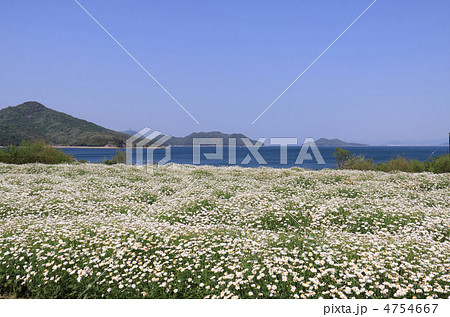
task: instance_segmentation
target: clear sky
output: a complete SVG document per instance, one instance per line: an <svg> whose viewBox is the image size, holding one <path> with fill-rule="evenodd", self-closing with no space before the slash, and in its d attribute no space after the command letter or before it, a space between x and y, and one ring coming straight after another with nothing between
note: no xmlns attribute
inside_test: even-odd
<svg viewBox="0 0 450 317"><path fill-rule="evenodd" d="M49 107L116 130L139 129L147 126L172 135L181 136L196 131L240 132L252 137L327 137L374 144L396 140L445 139L450 128L450 0L379 0L252 126L252 121L370 4L372 0L335 0L281 1L248 0L230 1L146 1L78 0L81 4L171 92L199 121L199 126L185 113L72 0L2 0L0 4L0 108L32 100L38 101Z"/></svg>

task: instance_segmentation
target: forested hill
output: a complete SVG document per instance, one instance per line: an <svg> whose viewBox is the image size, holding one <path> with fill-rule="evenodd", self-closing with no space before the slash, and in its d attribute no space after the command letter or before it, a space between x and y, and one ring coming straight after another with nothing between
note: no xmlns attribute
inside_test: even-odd
<svg viewBox="0 0 450 317"><path fill-rule="evenodd" d="M54 145L79 146L123 146L126 140L129 136L124 133L114 131L84 120L76 118L64 113L56 111L46 107L38 102L30 101L19 105L5 108L0 111L0 145L4 146L20 144L23 141L28 141L39 140Z"/></svg>

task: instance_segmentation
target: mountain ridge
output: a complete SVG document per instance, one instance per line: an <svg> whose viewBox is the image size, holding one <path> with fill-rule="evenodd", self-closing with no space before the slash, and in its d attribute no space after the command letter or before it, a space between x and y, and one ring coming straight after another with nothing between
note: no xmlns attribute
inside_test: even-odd
<svg viewBox="0 0 450 317"><path fill-rule="evenodd" d="M36 101L28 101L16 106L10 106L0 110L0 146L17 145L24 141L43 141L49 144L60 147L69 146L104 147L124 147L128 138L138 132L130 129L126 131L120 132L105 128L89 121L77 118L65 113L51 109ZM171 137L161 145L166 146L193 146L193 138L219 138L223 140L223 145L228 146L231 138L236 139L236 146L246 146L242 139L246 138L250 140L252 144L258 142L240 133L225 133L218 131L211 131L209 132L194 132L188 135L181 137L166 135L161 135L154 140L150 140L146 145L150 145L163 136ZM320 138L315 141L316 145L320 147L346 147L367 146L369 145L342 141L338 139L332 139Z"/></svg>
<svg viewBox="0 0 450 317"><path fill-rule="evenodd" d="M243 139L249 139L252 144L254 144L258 141L249 138L243 134L239 133L225 133L218 131L211 131L209 132L193 132L188 135L182 137L178 137L170 135L161 135L153 140L153 142L149 140L148 144L146 145L150 145L157 140L164 136L170 137L170 139L164 142L163 146L193 146L193 138L215 138L222 139L224 147L229 145L229 139L236 139L236 146L246 146L242 140ZM140 133L130 129L123 132L131 135L135 135Z"/></svg>
<svg viewBox="0 0 450 317"><path fill-rule="evenodd" d="M108 129L86 120L77 118L62 112L51 109L36 101L28 101L21 104L0 109L0 146L18 145L23 141L42 141L54 146L61 147L67 146L72 147L124 147L128 138L138 132L130 129L123 132L119 132ZM228 140L235 137L237 146L243 146L242 138L247 138L245 135L237 133L228 134L217 131L210 132L195 132L183 137L176 137L172 136L163 146L192 146L193 142L193 138L219 138L223 139L224 145L228 145ZM149 145L165 135L161 135L146 144ZM255 140L249 139L255 145Z"/></svg>

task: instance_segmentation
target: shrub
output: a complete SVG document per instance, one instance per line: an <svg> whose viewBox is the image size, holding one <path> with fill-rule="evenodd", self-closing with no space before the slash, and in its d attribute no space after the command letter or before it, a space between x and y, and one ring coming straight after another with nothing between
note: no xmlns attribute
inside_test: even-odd
<svg viewBox="0 0 450 317"><path fill-rule="evenodd" d="M22 142L21 145L17 146L12 145L5 149L0 150L0 162L11 164L16 164L39 163L50 164L71 163L75 161L74 157L70 155L65 154L64 152L42 142Z"/></svg>
<svg viewBox="0 0 450 317"><path fill-rule="evenodd" d="M118 163L112 159L110 160L109 160L105 158L103 162L105 165L113 165Z"/></svg>
<svg viewBox="0 0 450 317"><path fill-rule="evenodd" d="M368 159L363 156L360 155L356 156L350 156L350 157L347 161L344 166L344 169L365 170L374 170L376 169L376 165L373 161L372 159Z"/></svg>
<svg viewBox="0 0 450 317"><path fill-rule="evenodd" d="M337 165L339 169L343 169L350 157L350 152L347 150L340 148L336 148L334 153L333 155L336 161Z"/></svg>
<svg viewBox="0 0 450 317"><path fill-rule="evenodd" d="M428 163L428 169L430 172L437 173L449 173L450 171L450 154L446 154L448 155L444 155L432 158Z"/></svg>
<svg viewBox="0 0 450 317"><path fill-rule="evenodd" d="M426 171L426 162L421 162L417 160L409 160L401 155L396 158L388 161L384 163L378 163L377 170L388 172L394 171L413 172L422 172Z"/></svg>
<svg viewBox="0 0 450 317"><path fill-rule="evenodd" d="M124 164L126 161L126 156L125 152L120 150L116 150L116 152L115 156L113 156L111 160L104 159L103 163L107 165L114 165L120 163L120 164Z"/></svg>
<svg viewBox="0 0 450 317"><path fill-rule="evenodd" d="M418 173L427 171L427 164L426 162L422 162L418 160L412 160L410 161L412 166L413 172L417 172Z"/></svg>
<svg viewBox="0 0 450 317"><path fill-rule="evenodd" d="M450 173L450 154L435 157L426 162L422 162L418 160L410 160L402 156L381 163L375 164L372 159L367 159L363 156L350 155L348 151L336 147L336 151L333 155L335 158L339 169L366 170L374 170L388 172L398 171L419 173L421 172L446 173Z"/></svg>

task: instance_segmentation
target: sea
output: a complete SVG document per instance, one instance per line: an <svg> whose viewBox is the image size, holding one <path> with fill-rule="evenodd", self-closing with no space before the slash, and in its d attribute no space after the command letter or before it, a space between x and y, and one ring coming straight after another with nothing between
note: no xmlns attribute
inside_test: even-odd
<svg viewBox="0 0 450 317"><path fill-rule="evenodd" d="M311 169L336 168L334 156L335 147L319 147L320 153L324 160L325 164L318 164L314 154L310 148L308 152L311 156L309 160L305 159L302 164L296 164L296 160L302 147L296 146L289 146L287 150L287 159L286 164L282 164L280 147L276 146L267 146L257 149L264 161L258 162L247 147L236 147L235 162L229 160L229 151L228 147L223 147L223 153L222 158L216 159L207 158L208 154L212 154L216 151L216 147L202 147L200 154L200 162L195 164L194 163L193 147L171 147L169 163L202 165L223 166L260 167L284 168L297 167ZM448 146L371 146L369 147L351 147L347 148L351 154L364 156L372 159L375 163L388 161L388 160L399 156L403 156L409 159L416 159L421 161L425 161L436 156L447 154L449 150ZM66 154L71 154L78 160L85 160L92 163L101 163L106 160L110 160L120 150L104 148L61 148ZM158 162L164 158L167 153L166 149L157 149L153 151L152 162ZM147 152L144 150L142 163L147 164ZM133 150L133 163L136 164L136 152Z"/></svg>

